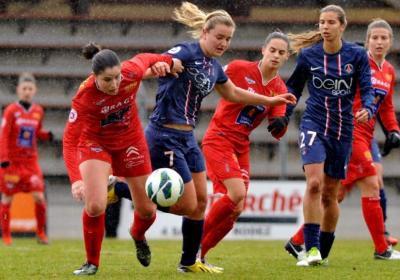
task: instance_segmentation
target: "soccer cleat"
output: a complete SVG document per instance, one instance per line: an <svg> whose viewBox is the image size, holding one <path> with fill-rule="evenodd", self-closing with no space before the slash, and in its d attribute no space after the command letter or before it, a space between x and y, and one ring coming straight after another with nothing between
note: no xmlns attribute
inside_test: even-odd
<svg viewBox="0 0 400 280"><path fill-rule="evenodd" d="M214 270L220 271L222 273L224 270L224 268L213 265L207 262L205 258L204 258L200 260L204 265Z"/></svg>
<svg viewBox="0 0 400 280"><path fill-rule="evenodd" d="M87 262L86 262L78 269L73 271L73 274L78 276L89 275L93 275L97 273L98 267L94 265Z"/></svg>
<svg viewBox="0 0 400 280"><path fill-rule="evenodd" d="M298 261L296 265L299 266L315 266L320 264L322 260L322 258L320 252L317 247L312 247L306 254L306 255L302 260Z"/></svg>
<svg viewBox="0 0 400 280"><path fill-rule="evenodd" d="M146 240L137 240L133 239L135 243L136 249L136 254L137 258L142 265L146 267L150 265L151 259L151 252Z"/></svg>
<svg viewBox="0 0 400 280"><path fill-rule="evenodd" d="M37 240L38 244L47 245L49 244L49 241L47 235L46 236L45 232L38 232L37 235Z"/></svg>
<svg viewBox="0 0 400 280"><path fill-rule="evenodd" d="M400 252L395 250L389 249L388 248L385 252L381 253L374 252L374 258L378 260L400 260Z"/></svg>
<svg viewBox="0 0 400 280"><path fill-rule="evenodd" d="M398 239L390 235L390 233L386 231L385 234L385 238L388 244L392 246L396 246L398 242Z"/></svg>
<svg viewBox="0 0 400 280"><path fill-rule="evenodd" d="M284 247L287 252L294 257L299 261L300 261L305 258L306 254L306 253L302 246L301 245L297 245L292 242L292 239L291 239L286 243L285 247Z"/></svg>
<svg viewBox="0 0 400 280"><path fill-rule="evenodd" d="M204 264L199 260L196 260L196 261L193 265L187 266L180 264L177 269L178 272L183 273L210 273L219 274L223 272L221 271L211 267Z"/></svg>
<svg viewBox="0 0 400 280"><path fill-rule="evenodd" d="M117 177L110 175L108 180L108 184L107 201L107 205L112 204L113 204L119 201L119 197L115 194L115 185L117 182Z"/></svg>
<svg viewBox="0 0 400 280"><path fill-rule="evenodd" d="M11 246L12 244L12 240L11 235L3 235L2 238L3 244L7 246Z"/></svg>
<svg viewBox="0 0 400 280"><path fill-rule="evenodd" d="M324 259L322 259L319 263L319 265L324 266L328 266L329 264L328 259L326 258Z"/></svg>

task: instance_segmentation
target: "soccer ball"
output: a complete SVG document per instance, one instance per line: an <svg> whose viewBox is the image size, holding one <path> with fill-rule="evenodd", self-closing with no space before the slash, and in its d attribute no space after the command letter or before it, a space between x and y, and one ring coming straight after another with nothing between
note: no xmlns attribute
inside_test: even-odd
<svg viewBox="0 0 400 280"><path fill-rule="evenodd" d="M175 171L169 168L161 168L152 172L146 181L146 194L153 202L159 206L164 207L169 207L175 204L181 196L183 192L184 188L184 184L182 179L180 175Z"/></svg>

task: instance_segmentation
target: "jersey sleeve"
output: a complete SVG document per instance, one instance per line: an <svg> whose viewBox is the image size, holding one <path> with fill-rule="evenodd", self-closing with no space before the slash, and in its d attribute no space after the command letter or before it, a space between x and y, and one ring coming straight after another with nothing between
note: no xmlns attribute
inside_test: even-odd
<svg viewBox="0 0 400 280"><path fill-rule="evenodd" d="M268 120L271 120L278 117L282 117L285 116L286 110L286 104L282 104L284 105L275 106L271 106L268 114ZM286 93L288 91L286 86L282 81L280 84L278 91L279 92L274 93L274 95L278 95Z"/></svg>
<svg viewBox="0 0 400 280"><path fill-rule="evenodd" d="M78 164L78 156L77 158L78 144L79 140L84 121L83 111L77 102L73 102L72 106L66 126L64 131L63 142L63 154L64 160L70 180L71 184L76 181L81 180L81 177Z"/></svg>
<svg viewBox="0 0 400 280"><path fill-rule="evenodd" d="M175 46L167 51L166 54L170 55L174 58L180 59L184 65L184 62L189 61L191 58L192 60L192 54L190 50L186 45L182 44L179 44Z"/></svg>
<svg viewBox="0 0 400 280"><path fill-rule="evenodd" d="M11 106L8 106L5 110L2 118L0 132L0 161L9 161L9 141L12 129L12 124L14 120L13 112L12 111Z"/></svg>
<svg viewBox="0 0 400 280"><path fill-rule="evenodd" d="M359 85L360 91L360 95L363 108L367 109L371 115L375 114L374 97L374 92L371 81L371 71L367 54L365 50L360 48L360 53L359 51L360 58L356 70L355 75Z"/></svg>
<svg viewBox="0 0 400 280"><path fill-rule="evenodd" d="M393 100L396 76L395 75L395 71L391 71L392 78L390 90L387 95L384 99L379 109L379 117L381 122L384 127L385 131L400 131L399 125L397 121Z"/></svg>
<svg viewBox="0 0 400 280"><path fill-rule="evenodd" d="M41 118L40 118L38 127L37 132L37 138L40 140L44 141L48 141L50 139L50 135L49 131L48 131L44 129L43 128L44 111L42 107L40 107Z"/></svg>
<svg viewBox="0 0 400 280"><path fill-rule="evenodd" d="M301 51L298 56L297 59L297 63L295 69L292 74L288 80L286 84L288 91L289 92L295 95L297 99L297 101L295 105L288 105L286 109L286 116L290 117L292 114L295 107L298 103L302 94L304 87L308 77L308 71L306 61L303 52Z"/></svg>
<svg viewBox="0 0 400 280"><path fill-rule="evenodd" d="M171 55L160 54L146 53L141 53L128 60L124 62L124 68L123 70L125 75L127 71L128 72L136 74L134 76L138 79L142 79L143 76L146 70L154 64L158 62L165 62L171 66L172 64L172 59Z"/></svg>

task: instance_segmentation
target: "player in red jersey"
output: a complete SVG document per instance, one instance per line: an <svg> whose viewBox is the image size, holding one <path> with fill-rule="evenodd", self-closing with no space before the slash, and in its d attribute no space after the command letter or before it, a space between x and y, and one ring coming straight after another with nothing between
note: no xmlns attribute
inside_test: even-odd
<svg viewBox="0 0 400 280"><path fill-rule="evenodd" d="M12 243L10 228L10 208L14 194L21 192L28 192L32 193L35 203L35 213L37 224L36 234L40 244L48 244L48 239L45 232L46 224L46 203L44 193L44 183L42 171L38 163L37 143L37 139L44 140L53 140L53 133L43 130L42 125L44 115L43 108L39 105L32 102L32 100L37 91L35 78L30 73L22 73L19 78L16 90L18 98L18 101L7 106L4 112L1 124L0 141L0 161L1 165L0 174L0 190L2 194L1 199L0 212L2 232L2 240L5 245L11 245Z"/></svg>
<svg viewBox="0 0 400 280"><path fill-rule="evenodd" d="M118 57L113 51L105 49L101 50L99 46L90 43L83 50L83 55L88 59L92 59L92 74L81 84L76 95L73 99L68 122L64 132L63 147L64 158L72 184L71 189L72 195L77 199L84 199L85 205L82 218L87 261L82 267L74 271L74 275L89 275L96 274L99 264L101 245L104 233L104 214L106 207L108 177L112 170L113 175L124 177L129 185L135 205L134 220L130 233L135 242L138 259L142 265L146 266L150 264L151 254L145 238L145 233L155 220L156 206L145 194L145 182L152 169L147 144L145 140L142 127L135 103L136 94L142 79L150 76L149 67L158 75L164 75L169 72L175 73L182 70L182 66L179 60L168 55L148 54L139 54L132 58L121 63Z"/></svg>
<svg viewBox="0 0 400 280"><path fill-rule="evenodd" d="M249 160L250 146L249 134L267 117L270 124L267 128L276 139L280 139L286 131L287 121L285 115L286 105L272 107L260 105L244 105L221 100L218 105L202 142L203 152L205 157L207 174L213 183L214 193L219 193L223 196L213 203L206 217L204 225L204 233L201 245L201 257L203 261L208 251L217 245L232 228L236 220L242 211L249 183L250 158ZM278 70L287 61L289 54L289 40L285 34L278 32L274 32L268 35L262 48L263 59L253 62L241 60L235 60L227 65L225 72L235 85L249 91L267 96L272 96L287 93L285 84L278 74ZM278 126L286 129L279 129L280 133L276 133Z"/></svg>
<svg viewBox="0 0 400 280"><path fill-rule="evenodd" d="M353 185L359 186L361 190L361 196L362 212L375 246L374 258L378 259L393 260L400 260L400 252L391 249L385 237L385 232L384 221L380 201L379 192L380 186L378 174L371 153L373 136L376 118L372 118L367 123L362 123L354 122L352 153L347 169L346 179L341 181L342 187L339 191L339 201L343 200L346 192L348 192ZM384 59L391 46L393 38L392 28L385 20L378 19L372 22L368 27L366 41L366 45L369 56L369 63L371 67L372 81L375 92L375 109L385 128L388 132L388 136L385 145L385 150L400 146L400 129L397 122L393 102L393 97L395 81L395 71L392 65ZM302 228L300 229L287 244L285 248L289 253L298 258L298 253L304 240ZM361 101L359 91L356 95L353 107L353 113L357 112L361 107Z"/></svg>

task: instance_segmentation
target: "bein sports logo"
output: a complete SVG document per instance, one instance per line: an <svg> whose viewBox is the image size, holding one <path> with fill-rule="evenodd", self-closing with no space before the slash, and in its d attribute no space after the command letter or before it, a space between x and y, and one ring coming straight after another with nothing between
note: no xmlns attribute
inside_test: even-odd
<svg viewBox="0 0 400 280"><path fill-rule="evenodd" d="M343 96L351 94L351 90L352 86L353 78L348 79L350 80L340 79L322 79L314 75L313 74L312 80L313 86L317 89L324 89L330 91L332 95L337 96Z"/></svg>

